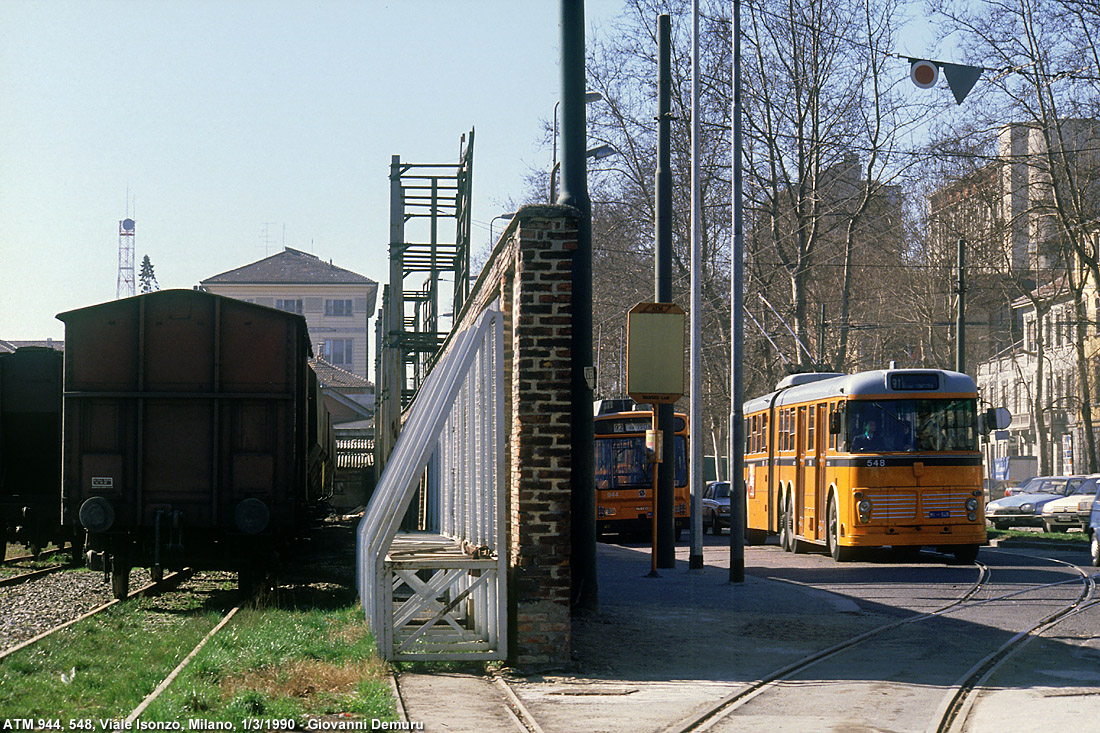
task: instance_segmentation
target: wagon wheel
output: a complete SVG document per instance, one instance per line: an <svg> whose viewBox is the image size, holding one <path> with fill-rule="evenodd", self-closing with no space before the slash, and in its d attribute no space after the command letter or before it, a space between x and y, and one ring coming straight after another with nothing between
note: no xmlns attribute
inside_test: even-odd
<svg viewBox="0 0 1100 733"><path fill-rule="evenodd" d="M83 537L75 531L70 538L70 556L72 565L77 566L84 564L84 554Z"/></svg>
<svg viewBox="0 0 1100 733"><path fill-rule="evenodd" d="M119 563L116 559L112 564L111 581L112 579L112 591L115 598L123 601L128 596L130 568L125 563Z"/></svg>

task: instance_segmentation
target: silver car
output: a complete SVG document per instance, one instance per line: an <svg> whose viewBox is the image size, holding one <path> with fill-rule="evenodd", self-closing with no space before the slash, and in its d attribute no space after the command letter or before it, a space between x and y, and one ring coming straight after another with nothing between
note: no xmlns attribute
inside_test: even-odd
<svg viewBox="0 0 1100 733"><path fill-rule="evenodd" d="M730 524L730 481L712 481L707 484L701 499L702 510L702 530L705 535L708 531L718 535L722 528L728 528Z"/></svg>

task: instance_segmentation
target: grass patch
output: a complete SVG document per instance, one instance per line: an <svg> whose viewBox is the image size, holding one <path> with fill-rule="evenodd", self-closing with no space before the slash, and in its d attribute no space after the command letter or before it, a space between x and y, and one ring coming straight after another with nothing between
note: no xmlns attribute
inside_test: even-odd
<svg viewBox="0 0 1100 733"><path fill-rule="evenodd" d="M306 718L348 713L365 719L396 720L396 710L387 684L385 663L378 657L373 639L364 623L360 609L357 605L333 611L282 609L243 610L202 651L171 687L146 710L142 720L167 721L198 719L235 722L240 730L245 718L294 718L303 728Z"/></svg>
<svg viewBox="0 0 1100 733"><path fill-rule="evenodd" d="M217 622L220 612L205 607L202 596L187 596L190 601L167 603L168 595L162 598L142 599L114 606L96 617L70 627L5 659L0 666L0 718L125 717L179 662Z"/></svg>
<svg viewBox="0 0 1100 733"><path fill-rule="evenodd" d="M991 539L1007 539L1040 540L1047 542L1053 542L1064 543L1071 546L1088 545L1088 535L1083 532L1060 532L1030 531L1013 529L999 530L988 527L987 536Z"/></svg>

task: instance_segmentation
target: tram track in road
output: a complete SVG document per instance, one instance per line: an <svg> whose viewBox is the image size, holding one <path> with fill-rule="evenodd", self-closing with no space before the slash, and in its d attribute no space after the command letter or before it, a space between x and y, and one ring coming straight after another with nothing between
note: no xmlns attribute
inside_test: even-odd
<svg viewBox="0 0 1100 733"><path fill-rule="evenodd" d="M777 699L783 697L783 685L796 685L798 676L815 666L875 640L886 641L890 632L915 624L981 607L1010 601L1024 595L1038 593L1074 583L1081 583L1082 588L1075 598L1067 602L1058 602L1056 608L1028 626L968 670L948 691L927 728L928 732L949 733L958 730L965 717L967 702L971 695L1018 646L1085 607L1095 605L1097 601L1087 602L1094 591L1095 581L1073 565L1049 558L1043 558L1072 569L1077 573L1076 577L1045 583L1040 583L983 598L977 597L991 586L992 570L988 565L978 562L979 576L967 591L954 600L939 607L896 622L886 624L845 640L831 647L806 656L754 681L664 730L668 733L723 729L742 721L734 715L751 703L767 707L768 694L775 694ZM888 677L884 676L879 686L892 684ZM858 708L858 702L849 699L848 703Z"/></svg>
<svg viewBox="0 0 1100 733"><path fill-rule="evenodd" d="M1052 612L1029 627L1017 633L996 650L982 659L966 672L953 689L945 695L929 728L929 733L951 733L962 730L975 695L1005 661L1031 641L1068 618L1100 604L1100 599L1094 599L1097 575L1092 575L1078 567L1064 561L1047 557L1046 560L1072 568L1082 576L1082 588L1077 598L1067 605ZM1002 551L1006 554L1020 554Z"/></svg>

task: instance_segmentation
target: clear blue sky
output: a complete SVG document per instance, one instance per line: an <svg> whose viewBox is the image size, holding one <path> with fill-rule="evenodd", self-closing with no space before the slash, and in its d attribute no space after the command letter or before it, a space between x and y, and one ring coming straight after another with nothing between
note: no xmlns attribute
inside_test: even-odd
<svg viewBox="0 0 1100 733"><path fill-rule="evenodd" d="M115 298L119 223L128 213L136 219L135 264L149 254L161 288L192 287L202 279L264 257L265 224L274 253L285 243L382 282L388 277L388 168L392 153L409 162L456 163L461 135L476 127L474 171L474 251L488 243L490 220L523 195L528 169L551 166L543 129L560 94L558 0L320 0L192 0L172 2L125 0L0 0L0 339L64 338L57 313ZM606 23L620 13L621 0L586 0L588 25Z"/></svg>

